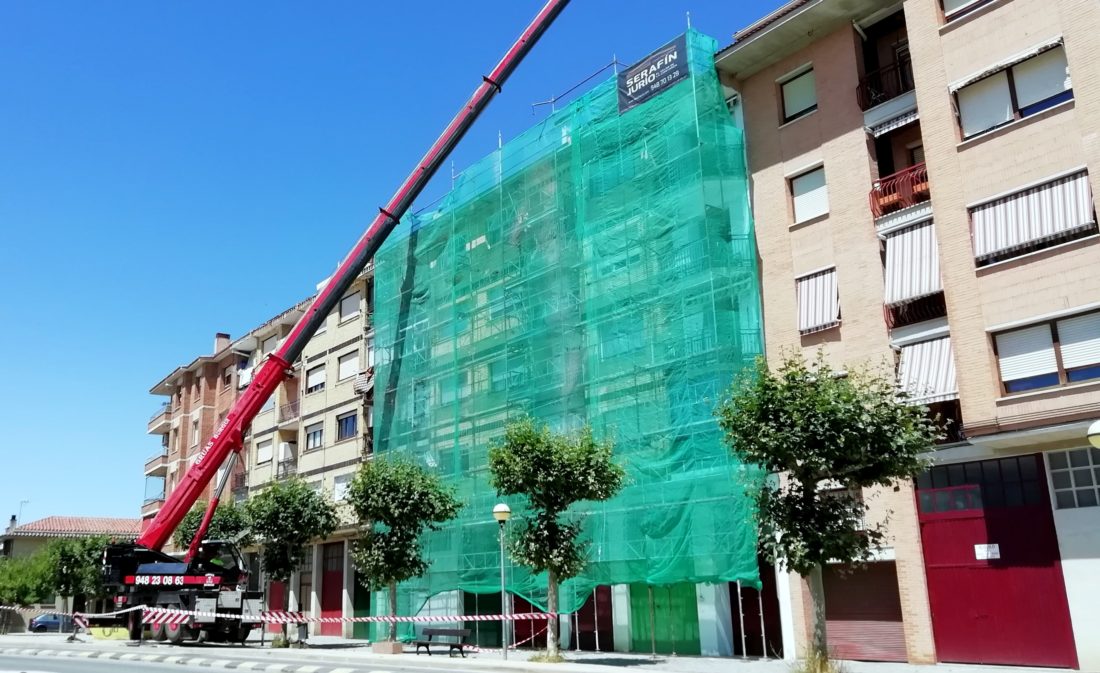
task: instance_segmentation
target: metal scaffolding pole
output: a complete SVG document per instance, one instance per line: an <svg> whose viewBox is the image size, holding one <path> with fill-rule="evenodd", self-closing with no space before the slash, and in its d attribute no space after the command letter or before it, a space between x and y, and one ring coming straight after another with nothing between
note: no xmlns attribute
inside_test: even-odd
<svg viewBox="0 0 1100 673"><path fill-rule="evenodd" d="M747 636L745 629L742 594L742 585L740 580L737 581L738 607L740 624L741 642L741 655L743 659L747 656Z"/></svg>

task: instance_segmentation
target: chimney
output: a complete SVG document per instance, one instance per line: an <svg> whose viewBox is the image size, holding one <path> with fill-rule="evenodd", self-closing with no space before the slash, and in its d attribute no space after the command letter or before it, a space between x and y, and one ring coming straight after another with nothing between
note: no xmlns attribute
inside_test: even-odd
<svg viewBox="0 0 1100 673"><path fill-rule="evenodd" d="M215 334L214 347L213 353L216 354L229 347L230 343L230 334L220 332Z"/></svg>
<svg viewBox="0 0 1100 673"><path fill-rule="evenodd" d="M17 523L17 519L16 515L11 515L9 525L7 531L9 533L13 532L16 527Z"/></svg>

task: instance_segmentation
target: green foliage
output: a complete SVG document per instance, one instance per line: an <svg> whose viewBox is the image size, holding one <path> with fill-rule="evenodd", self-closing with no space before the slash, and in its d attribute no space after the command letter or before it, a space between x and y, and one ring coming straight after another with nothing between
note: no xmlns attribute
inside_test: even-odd
<svg viewBox="0 0 1100 673"><path fill-rule="evenodd" d="M489 458L492 484L500 495L525 495L531 506L532 515L513 539L510 551L515 560L536 572L550 571L559 579L568 579L580 573L586 565L585 549L576 541L582 526L577 522L562 522L561 517L570 505L583 501L602 501L613 497L622 487L625 475L623 468L612 460L613 444L609 439L598 443L587 426L575 435L559 435L527 418L508 425L502 442L490 447Z"/></svg>
<svg viewBox="0 0 1100 673"><path fill-rule="evenodd" d="M251 525L246 508L232 501L225 501L220 503L214 514L205 539L228 540L237 540L238 547L245 547L251 545ZM177 547L184 549L188 548L194 537L205 513L207 503L199 501L184 517L173 535L173 539ZM243 533L245 537L236 538Z"/></svg>
<svg viewBox="0 0 1100 673"><path fill-rule="evenodd" d="M45 601L52 595L49 558L43 550L31 556L0 559L0 604L24 606Z"/></svg>
<svg viewBox="0 0 1100 673"><path fill-rule="evenodd" d="M362 533L353 550L357 573L368 588L378 590L423 574L429 565L422 557L419 539L424 530L439 530L441 524L454 519L462 505L436 476L409 462L399 460L376 458L363 464L349 487L348 499L363 529Z"/></svg>
<svg viewBox="0 0 1100 673"><path fill-rule="evenodd" d="M45 553L49 590L65 597L81 595L98 596L103 594L101 573L102 555L109 540L101 535L81 538L64 538L51 541L41 553Z"/></svg>
<svg viewBox="0 0 1100 673"><path fill-rule="evenodd" d="M263 547L262 558L263 571L273 580L286 582L305 559L306 545L316 538L327 538L337 527L338 519L334 506L325 496L312 490L299 478L276 482L246 503L245 510L251 525L252 533Z"/></svg>
<svg viewBox="0 0 1100 673"><path fill-rule="evenodd" d="M738 379L731 395L716 412L732 451L743 462L755 464L780 477L760 488L757 494L759 543L767 558L805 577L817 566L831 560L856 563L868 560L885 538L885 521L865 527L863 521L867 508L860 495L864 487L893 485L916 476L928 466L921 455L932 450L943 429L939 423L928 418L925 407L909 404L892 379L863 370L837 376L820 355L810 364L799 355L787 356L773 373L763 359Z"/></svg>

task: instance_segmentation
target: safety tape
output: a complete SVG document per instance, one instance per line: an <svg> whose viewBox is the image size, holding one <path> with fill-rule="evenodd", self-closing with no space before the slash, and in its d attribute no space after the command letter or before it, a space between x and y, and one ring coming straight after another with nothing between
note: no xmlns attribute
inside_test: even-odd
<svg viewBox="0 0 1100 673"><path fill-rule="evenodd" d="M266 611L261 614L260 620L267 623L280 624L294 624L315 622L324 623L428 623L467 621L499 621L503 620L512 621L545 620L551 619L552 615L545 613L519 613L504 615L452 615L406 616L317 617L311 617L299 612L277 611Z"/></svg>
<svg viewBox="0 0 1100 673"><path fill-rule="evenodd" d="M508 647L509 650L517 649L519 646L524 645L547 632L548 626L544 626L542 629L521 641L514 643L510 643ZM464 649L474 652L485 653L498 653L504 650L501 648L483 648L476 646L466 646Z"/></svg>

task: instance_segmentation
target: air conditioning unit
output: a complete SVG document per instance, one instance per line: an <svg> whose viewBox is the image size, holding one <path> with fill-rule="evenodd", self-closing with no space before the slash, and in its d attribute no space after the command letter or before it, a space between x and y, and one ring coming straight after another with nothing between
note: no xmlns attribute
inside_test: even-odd
<svg viewBox="0 0 1100 673"><path fill-rule="evenodd" d="M242 389L248 386L252 379L254 369L251 367L242 369L238 371L238 388Z"/></svg>

